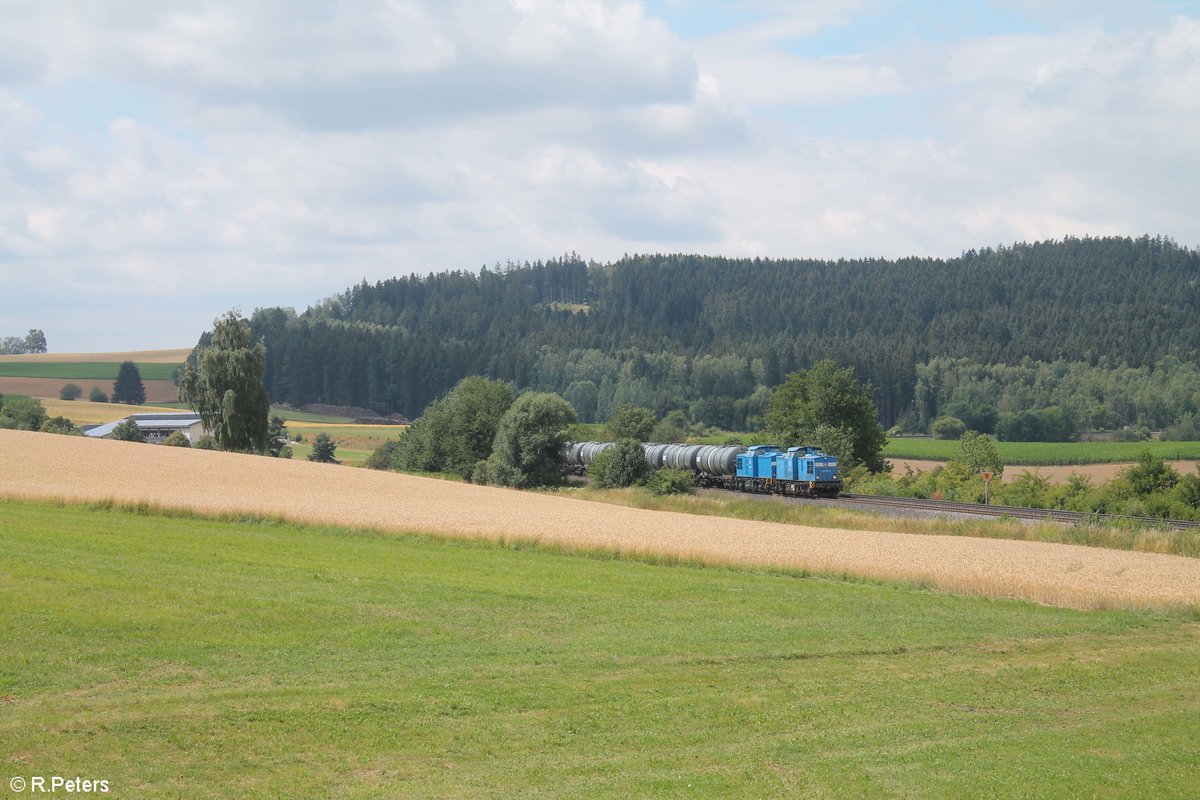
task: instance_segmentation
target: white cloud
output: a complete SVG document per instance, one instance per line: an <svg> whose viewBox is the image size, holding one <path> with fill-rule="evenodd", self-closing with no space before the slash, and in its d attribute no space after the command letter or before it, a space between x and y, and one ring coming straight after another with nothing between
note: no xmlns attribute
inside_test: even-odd
<svg viewBox="0 0 1200 800"><path fill-rule="evenodd" d="M493 3L390 0L317 6L282 3L114 2L98 6L52 1L15 6L0 33L0 275L10 289L0 300L0 333L43 326L56 347L141 346L187 342L226 307L313 303L359 279L555 256L571 249L598 260L649 250L806 257L939 255L1015 239L1110 233L1162 233L1200 242L1196 189L1200 165L1200 22L1194 16L1090 19L1077 26L1058 13L1038 32L868 46L849 57L805 57L794 42L871 20L878 3L759 3L763 20L687 43L636 3L596 0ZM64 305L84 293L112 305L121 324L72 328Z"/></svg>

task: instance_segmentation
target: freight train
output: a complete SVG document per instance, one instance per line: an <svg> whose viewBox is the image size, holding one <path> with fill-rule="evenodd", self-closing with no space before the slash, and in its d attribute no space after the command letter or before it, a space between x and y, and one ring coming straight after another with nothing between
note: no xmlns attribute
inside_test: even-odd
<svg viewBox="0 0 1200 800"><path fill-rule="evenodd" d="M790 447L784 450L772 445L734 446L643 443L642 448L652 469L671 467L692 472L697 486L722 488L740 491L814 497L838 497L842 487L837 458L813 447ZM567 445L563 452L564 468L581 476L597 455L612 444L603 442L578 442Z"/></svg>

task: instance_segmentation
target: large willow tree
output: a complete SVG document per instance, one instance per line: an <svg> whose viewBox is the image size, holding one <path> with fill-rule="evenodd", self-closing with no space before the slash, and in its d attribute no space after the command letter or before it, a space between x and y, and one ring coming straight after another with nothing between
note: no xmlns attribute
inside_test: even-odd
<svg viewBox="0 0 1200 800"><path fill-rule="evenodd" d="M228 451L244 451L261 452L266 448L268 436L269 399L263 383L266 350L262 340L252 346L251 327L236 311L230 311L215 320L210 344L199 352L196 365L188 363L180 381L179 398L200 415L205 429L213 436L218 448Z"/></svg>

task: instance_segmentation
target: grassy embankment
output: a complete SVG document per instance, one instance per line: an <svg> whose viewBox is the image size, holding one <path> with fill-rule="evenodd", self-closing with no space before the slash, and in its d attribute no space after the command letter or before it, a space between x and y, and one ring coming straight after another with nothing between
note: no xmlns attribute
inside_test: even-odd
<svg viewBox="0 0 1200 800"><path fill-rule="evenodd" d="M0 649L0 762L6 775L77 774L110 780L114 796L620 796L1063 796L1186 797L1200 784L1194 744L1200 734L1200 620L1194 613L1076 612L1024 603L958 598L914 587L566 555L545 549L257 523L162 517L48 504L2 503L0 510L0 634L10 646Z"/></svg>

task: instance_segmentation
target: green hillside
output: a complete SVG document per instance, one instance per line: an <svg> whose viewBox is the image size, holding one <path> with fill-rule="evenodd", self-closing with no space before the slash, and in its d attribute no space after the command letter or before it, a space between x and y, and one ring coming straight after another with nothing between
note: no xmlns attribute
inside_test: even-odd
<svg viewBox="0 0 1200 800"><path fill-rule="evenodd" d="M289 309L261 309L251 318L256 335L264 336L268 351L266 382L273 400L297 406L312 402L363 406L413 417L465 376L478 374L565 396L585 421L605 421L618 403L631 402L664 412L683 409L693 422L742 431L759 421L771 388L791 372L829 357L871 383L884 426L909 416L926 423L954 401L971 401L968 411L983 412L987 402L1001 411L1022 411L1031 404L1068 405L1080 425L1163 427L1197 411L1193 397L1200 375L1188 366L1200 358L1200 252L1161 238L1109 237L1018 244L967 252L958 257L848 260L734 259L693 255L632 255L610 264L587 264L575 254L540 263L365 282L298 314ZM1052 382L1067 375L1070 387L1065 401L1042 379L1024 393L1005 386L1046 372ZM1154 372L1161 361L1181 373L1163 378ZM1158 404L1140 401L1144 388L1164 397ZM988 372L984 366L1013 365L1021 370ZM953 386L938 381L950 369Z"/></svg>

